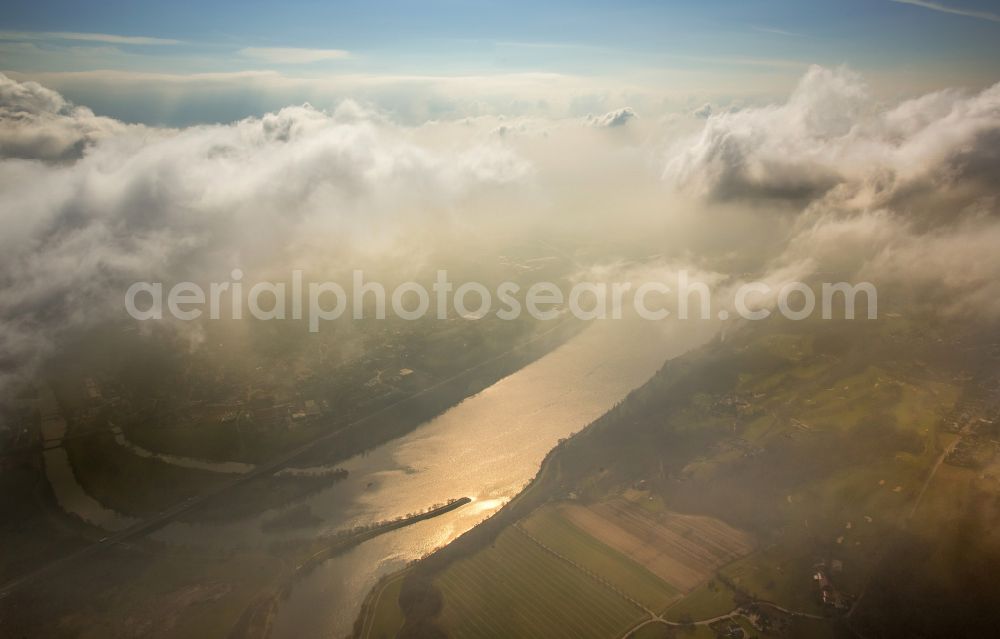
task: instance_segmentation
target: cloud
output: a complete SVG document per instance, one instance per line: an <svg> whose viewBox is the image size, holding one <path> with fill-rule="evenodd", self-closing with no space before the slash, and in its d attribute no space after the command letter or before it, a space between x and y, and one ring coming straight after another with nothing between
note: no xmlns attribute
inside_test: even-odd
<svg viewBox="0 0 1000 639"><path fill-rule="evenodd" d="M81 157L85 148L104 137L121 132L126 126L113 120L95 116L89 109L72 105L58 93L33 82L19 83L0 73L0 158L18 158L54 161L70 160Z"/></svg>
<svg viewBox="0 0 1000 639"><path fill-rule="evenodd" d="M709 103L705 103L693 111L692 114L695 117L701 119L706 119L713 114L713 106Z"/></svg>
<svg viewBox="0 0 1000 639"><path fill-rule="evenodd" d="M454 246L451 235L456 215L467 210L463 224L477 223L484 232L512 186L530 179L533 166L494 138L436 140L442 136L421 136L356 103L347 101L328 113L304 104L231 124L172 129L127 125L94 117L89 110L71 105L57 93L33 83L17 83L4 77L0 83L0 134L5 156L0 161L0 226L5 230L0 240L0 375L40 362L68 332L122 316L122 295L131 281L217 281L238 266L250 276L286 276L293 267L317 270L363 264L373 255L386 264L406 243L405 264L418 265L422 251Z"/></svg>
<svg viewBox="0 0 1000 639"><path fill-rule="evenodd" d="M637 117L632 108L628 107L625 107L606 113L600 116L591 116L589 119L593 126L608 128L621 127Z"/></svg>
<svg viewBox="0 0 1000 639"><path fill-rule="evenodd" d="M880 298L923 315L953 318L966 322L995 321L1000 319L1000 253L996 249L1000 240L1000 223L995 199L988 198L966 211L947 211L950 222L929 227L906 211L883 208L871 210L852 208L841 203L827 202L814 206L788 240L785 250L770 262L770 271L791 265L806 265L799 277L831 276L875 283ZM986 215L972 213L975 208Z"/></svg>
<svg viewBox="0 0 1000 639"><path fill-rule="evenodd" d="M352 57L351 53L345 50L335 49L282 48L271 48L251 47L242 49L238 52L246 57L278 64L308 64L323 61L348 59Z"/></svg>
<svg viewBox="0 0 1000 639"><path fill-rule="evenodd" d="M310 76L291 75L257 69L249 71L180 74L106 70L68 72L10 73L10 77L23 81L32 80L55 89L94 110L126 121L179 126L217 122L228 122L305 102L327 106L349 99L376 105L402 123L417 125L430 120L458 119L490 114L511 117L526 115L555 117L586 114L588 110L570 112L569 104L576 95L605 93L607 89L598 79L547 73L510 73L486 75L407 75L356 73L319 74ZM646 102L662 105L662 97L647 96Z"/></svg>
<svg viewBox="0 0 1000 639"><path fill-rule="evenodd" d="M175 45L182 44L181 40L139 36L127 36L97 33L65 32L27 32L5 31L0 33L0 39L7 40L65 40L89 42L97 42L120 45L137 45L154 46Z"/></svg>
<svg viewBox="0 0 1000 639"><path fill-rule="evenodd" d="M848 70L811 67L785 103L711 115L700 133L680 143L670 154L663 176L676 186L716 199L761 199L809 201L837 187L857 191L856 195L887 201L915 189L941 186L943 181L980 179L996 159L994 140L1000 133L1000 84L971 96L955 91L942 91L900 103L891 109L879 109L860 76Z"/></svg>
<svg viewBox="0 0 1000 639"><path fill-rule="evenodd" d="M753 272L770 281L828 272L863 277L912 298L934 294L938 312L1000 314L1000 264L997 257L1000 150L1000 85L973 94L949 89L887 106L872 99L861 77L847 70L810 68L788 99L773 105L711 112L706 119L636 117L628 106L592 118L484 113L452 120L425 117L410 125L396 112L342 99L332 110L296 105L226 124L168 128L133 125L98 116L39 84L0 78L0 293L0 371L29 370L78 329L121 316L122 291L135 280L222 280L238 265L252 278L283 277L294 267L328 277L339 269L374 266L408 275L443 255L467 257L485 244L496 249L549 236L583 240L573 258L583 262L602 251L665 253L677 269L687 264L703 273ZM149 77L158 86L198 80ZM251 74L239 81L270 80L274 74ZM95 75L75 75L76 81L95 83ZM609 136L606 125L628 125ZM538 77L541 86L559 79Z"/></svg>
<svg viewBox="0 0 1000 639"><path fill-rule="evenodd" d="M996 22L1000 22L1000 14L986 11L964 9L926 0L889 0L892 2L916 6L935 11Z"/></svg>
<svg viewBox="0 0 1000 639"><path fill-rule="evenodd" d="M690 107L690 95L718 104L736 104L735 95L780 97L794 77L779 73L749 71L744 68L720 68L691 75L686 72L666 70L655 77L643 75L627 77L540 72L487 73L467 75L397 74L360 71L349 61L298 67L277 67L260 62L255 70L189 74L113 69L104 63L95 71L56 71L8 72L13 79L38 82L99 113L129 122L178 126L231 121L306 102L327 107L348 98L375 105L404 124L418 124L430 120L454 120L485 115L546 117L554 119L601 114L628 104L636 113L658 115ZM807 67L797 66L795 76Z"/></svg>
<svg viewBox="0 0 1000 639"><path fill-rule="evenodd" d="M847 70L812 67L784 103L710 115L701 131L675 144L669 152L663 177L681 192L709 202L756 206L763 204L790 217L783 241L772 240L766 270L786 270L797 265L807 274L830 273L867 278L895 292L902 299L933 301L932 312L983 318L1000 318L1000 258L996 248L1000 235L1000 190L995 179L1000 170L1000 83L975 94L952 90L939 91L885 107L872 99L861 77Z"/></svg>

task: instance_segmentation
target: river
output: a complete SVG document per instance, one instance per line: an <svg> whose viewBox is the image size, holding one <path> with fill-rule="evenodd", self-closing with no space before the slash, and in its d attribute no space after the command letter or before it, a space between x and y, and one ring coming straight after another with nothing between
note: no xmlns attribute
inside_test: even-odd
<svg viewBox="0 0 1000 639"><path fill-rule="evenodd" d="M473 396L404 436L341 465L351 472L348 479L307 500L314 512L325 518L325 527L336 528L388 519L465 495L474 501L458 510L369 540L339 556L329 559L294 585L289 597L278 607L273 636L279 638L339 637L349 634L363 598L381 575L399 568L451 540L500 508L531 480L548 451L562 439L583 428L648 379L666 361L710 339L714 328L702 322L661 323L617 321L597 323L549 354Z"/></svg>

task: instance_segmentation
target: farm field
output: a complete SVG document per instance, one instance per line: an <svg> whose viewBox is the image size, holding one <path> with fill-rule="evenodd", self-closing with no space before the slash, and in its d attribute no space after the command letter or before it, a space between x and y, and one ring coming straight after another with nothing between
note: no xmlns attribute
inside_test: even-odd
<svg viewBox="0 0 1000 639"><path fill-rule="evenodd" d="M660 610L680 597L681 593L639 564L586 533L566 519L555 506L546 506L536 511L519 525L534 537L563 556L596 574L652 610Z"/></svg>
<svg viewBox="0 0 1000 639"><path fill-rule="evenodd" d="M716 633L706 626L691 626L685 627L682 632L675 627L670 627L662 623L656 622L647 624L628 635L628 639L674 639L680 636L686 639L716 639Z"/></svg>
<svg viewBox="0 0 1000 639"><path fill-rule="evenodd" d="M566 504L560 506L560 512L570 521L594 537L646 567L653 573L678 590L688 592L709 579L717 568L750 553L753 548L753 539L747 534L711 517L686 515L666 512L653 514L622 498L589 506Z"/></svg>
<svg viewBox="0 0 1000 639"><path fill-rule="evenodd" d="M510 527L500 535L493 546L455 563L437 578L436 583L444 596L444 607L439 621L450 637L463 638L530 636L573 639L588 637L617 637L647 615L645 611L567 562L547 552L517 527Z"/></svg>

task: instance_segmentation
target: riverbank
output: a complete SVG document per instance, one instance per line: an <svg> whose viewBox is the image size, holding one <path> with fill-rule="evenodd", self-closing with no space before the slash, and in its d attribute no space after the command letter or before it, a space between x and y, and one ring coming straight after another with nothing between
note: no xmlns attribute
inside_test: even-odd
<svg viewBox="0 0 1000 639"><path fill-rule="evenodd" d="M382 575L395 572L445 546L508 504L508 512L534 493L516 497L536 478L547 455L623 401L630 392L644 384L667 361L710 338L686 325L669 326L607 322L593 324L577 338L514 375L504 379L419 428L412 435L344 464L350 470L353 483L311 504L318 515L334 517L348 505L372 514L369 519L381 519L412 511L422 503L456 494L474 495L473 505L445 517L377 538L326 562L298 585L288 600L283 601L273 634L282 639L308 635L349 636L365 598ZM543 476L551 472L557 484L562 474L557 466L546 464Z"/></svg>
<svg viewBox="0 0 1000 639"><path fill-rule="evenodd" d="M379 605L388 605L380 600L388 585L397 581L401 582L411 577L423 578L464 554L468 554L489 544L507 527L546 501L552 494L552 484L558 476L558 455L568 439L562 441L545 456L536 474L525 487L498 511L445 546L420 559L403 569L385 576L366 596L354 625L353 637L367 639L369 630L374 627Z"/></svg>
<svg viewBox="0 0 1000 639"><path fill-rule="evenodd" d="M292 569L290 573L280 580L278 588L272 594L261 594L245 611L229 635L233 638L253 639L258 638L263 639L269 636L278 603L288 595L295 583L324 561L361 543L391 531L415 524L422 521L434 518L455 510L471 502L471 498L467 496L451 500L444 504L433 506L426 511L390 521L377 523L362 529L353 529L317 542L312 547L323 545L320 549L314 551Z"/></svg>
<svg viewBox="0 0 1000 639"><path fill-rule="evenodd" d="M587 443L594 441L592 435L607 431L606 427L623 416L622 409L636 393L642 393L667 360L670 367L687 353L709 340L711 335L674 333L670 336L673 347L659 350L654 362L647 356L648 368L632 369L632 380L625 386L621 377L612 374L616 367L608 365L608 358L596 365L600 375L586 374L587 386L607 391L613 384L618 384L619 391L610 394L615 398L598 411L573 411L572 415L579 426L564 430L564 436L551 440L527 478L492 515L475 523L452 540L434 548L428 548L410 562L402 591L418 601L422 593L434 598L433 588L428 589L436 574L455 561L491 546L504 529L553 497L563 497L574 491L573 478L581 472L581 461L600 463L599 454ZM625 343L619 342L610 350L604 351L607 357L639 362L642 355L621 350ZM363 614L355 616L355 623L351 631L358 637L369 621ZM368 611L372 608L372 597L378 593L369 587L366 598L359 600L359 608ZM560 385L553 383L550 393L560 393L560 397L567 399ZM511 432L513 422L507 421L506 432ZM538 423L538 414L532 413L532 423ZM513 414L511 410L501 409L505 414ZM589 396L578 398L586 402ZM394 574L399 574L400 565ZM570 449L574 454L566 455Z"/></svg>

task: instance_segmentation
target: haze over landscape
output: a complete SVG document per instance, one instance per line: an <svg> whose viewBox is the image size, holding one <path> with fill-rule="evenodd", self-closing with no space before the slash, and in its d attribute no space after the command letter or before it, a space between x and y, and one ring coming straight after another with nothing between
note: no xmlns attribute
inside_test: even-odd
<svg viewBox="0 0 1000 639"><path fill-rule="evenodd" d="M162 3L10 3L0 26L0 529L0 637L982 637L998 626L1000 535L1000 13L986 1L712 2L695 3Z"/></svg>

